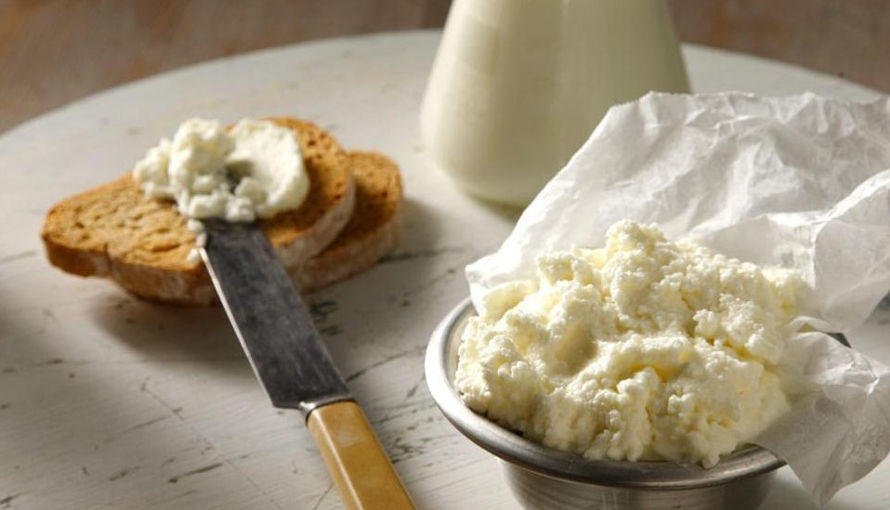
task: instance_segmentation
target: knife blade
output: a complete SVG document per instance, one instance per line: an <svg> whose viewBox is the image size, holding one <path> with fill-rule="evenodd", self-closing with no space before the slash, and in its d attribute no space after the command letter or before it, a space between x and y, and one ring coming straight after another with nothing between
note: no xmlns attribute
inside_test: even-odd
<svg viewBox="0 0 890 510"><path fill-rule="evenodd" d="M238 338L258 378L276 407L299 409L305 413L322 404L351 399L351 395L313 325L310 313L263 233L256 225L245 223L228 223L221 220L204 220L207 241L202 251L202 256L218 294Z"/></svg>
<svg viewBox="0 0 890 510"><path fill-rule="evenodd" d="M298 409L303 413L308 427L347 506L362 509L392 509L413 508L412 502L363 413L353 399L312 322L310 314L263 232L255 223L230 223L220 220L204 220L207 241L200 251L221 303L257 377L276 407Z"/></svg>

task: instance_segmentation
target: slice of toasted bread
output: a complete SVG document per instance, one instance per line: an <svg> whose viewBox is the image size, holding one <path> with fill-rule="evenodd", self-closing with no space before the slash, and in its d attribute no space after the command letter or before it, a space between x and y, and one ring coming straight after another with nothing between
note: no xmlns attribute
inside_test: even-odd
<svg viewBox="0 0 890 510"><path fill-rule="evenodd" d="M186 256L195 245L195 235L186 228L186 219L176 212L173 202L152 199L144 195L133 178L127 175L114 181L64 200L50 208L43 226L42 237L50 262L65 271L80 275L109 277L134 294L147 299L180 304L209 304L216 299L203 263L189 263ZM333 241L351 217L355 195L350 159L330 135L313 124L289 118L269 119L293 130L298 137L310 183L310 189L305 201L297 210L286 212L259 222L286 266L299 267Z"/></svg>
<svg viewBox="0 0 890 510"><path fill-rule="evenodd" d="M398 167L393 161L381 154L371 152L349 151L356 182L356 198L353 216L338 237L323 251L301 267L296 266L289 271L298 287L307 292L329 285L370 267L397 245L397 219L402 199L402 185Z"/></svg>

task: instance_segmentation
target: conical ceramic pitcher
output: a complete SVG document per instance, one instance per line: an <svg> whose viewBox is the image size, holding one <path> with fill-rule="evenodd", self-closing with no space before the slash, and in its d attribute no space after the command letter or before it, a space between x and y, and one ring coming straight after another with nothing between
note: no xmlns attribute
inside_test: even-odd
<svg viewBox="0 0 890 510"><path fill-rule="evenodd" d="M427 86L421 113L421 132L435 165L449 174L462 189L487 200L521 206L526 205L584 142L610 106L637 98L649 91L688 92L688 79L669 14L663 0L454 0Z"/></svg>

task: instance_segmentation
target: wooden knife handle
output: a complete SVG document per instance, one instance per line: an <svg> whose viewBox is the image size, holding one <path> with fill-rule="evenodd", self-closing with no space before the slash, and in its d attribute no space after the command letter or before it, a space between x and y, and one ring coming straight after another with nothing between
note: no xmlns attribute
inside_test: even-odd
<svg viewBox="0 0 890 510"><path fill-rule="evenodd" d="M360 407L354 401L342 401L318 407L308 415L307 425L336 484L347 507L356 510L390 510L413 509L413 505L397 474L381 446Z"/></svg>

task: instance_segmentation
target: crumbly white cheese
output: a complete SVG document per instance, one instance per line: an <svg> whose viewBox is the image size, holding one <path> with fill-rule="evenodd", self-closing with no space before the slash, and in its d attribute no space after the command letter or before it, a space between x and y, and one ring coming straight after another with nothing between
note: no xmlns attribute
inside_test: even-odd
<svg viewBox="0 0 890 510"><path fill-rule="evenodd" d="M190 264L196 264L200 262L201 258L199 248L206 246L207 236L206 230L203 223L197 220L189 219L187 222L187 229L195 235L195 247L190 250L187 256L187 262Z"/></svg>
<svg viewBox="0 0 890 510"><path fill-rule="evenodd" d="M506 283L487 294L483 314L470 321L462 338L455 384L467 404L476 411L543 444L596 459L637 460L674 460L712 466L724 455L755 436L789 408L777 365L790 334L798 279L789 271L763 268L726 257L692 242L669 242L657 228L624 221L610 228L605 249L580 249L543 256L537 262L537 280Z"/></svg>
<svg viewBox="0 0 890 510"><path fill-rule="evenodd" d="M242 119L228 132L218 121L193 118L185 121L179 127L172 140L162 139L157 146L149 149L145 157L136 164L133 174L143 191L152 197L172 199L176 201L179 212L191 219L220 218L235 222L246 222L273 216L280 212L299 207L308 193L309 179L304 167L300 147L292 131L265 120Z"/></svg>

